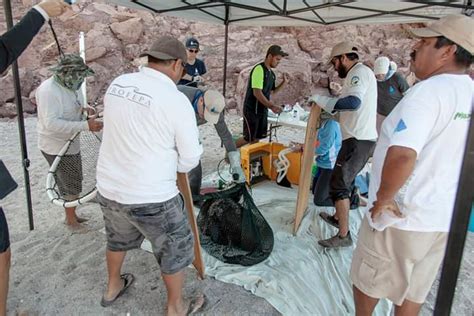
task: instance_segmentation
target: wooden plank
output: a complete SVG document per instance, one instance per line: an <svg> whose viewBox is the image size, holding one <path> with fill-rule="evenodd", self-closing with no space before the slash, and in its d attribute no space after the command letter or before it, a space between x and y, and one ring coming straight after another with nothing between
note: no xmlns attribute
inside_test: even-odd
<svg viewBox="0 0 474 316"><path fill-rule="evenodd" d="M205 266L202 257L199 234L197 223L193 210L193 201L188 178L186 173L181 173L177 172L177 185L179 190L184 198L185 206L187 210L188 218L194 237L194 259L193 264L197 271L200 278L204 280L205 274Z"/></svg>
<svg viewBox="0 0 474 316"><path fill-rule="evenodd" d="M309 191L311 180L311 168L313 163L315 147L314 147L317 136L318 122L321 110L320 107L313 104L310 113L306 129L305 141L303 149L303 158L300 171L297 202L296 207L293 233L296 234L308 205L308 201L310 190Z"/></svg>

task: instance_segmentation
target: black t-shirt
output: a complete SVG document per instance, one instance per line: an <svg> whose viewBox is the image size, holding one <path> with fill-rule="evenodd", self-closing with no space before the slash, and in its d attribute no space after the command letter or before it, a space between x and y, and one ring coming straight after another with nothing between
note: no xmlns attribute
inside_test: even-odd
<svg viewBox="0 0 474 316"><path fill-rule="evenodd" d="M386 81L377 82L378 95L377 104L377 113L384 116L388 116L393 109L403 97L403 93L409 89L409 85L404 78L400 73L396 73Z"/></svg>
<svg viewBox="0 0 474 316"><path fill-rule="evenodd" d="M266 107L257 100L253 93L253 88L261 89L264 96L269 100L270 100L271 91L275 90L275 85L276 77L273 71L267 68L263 62L253 67L250 73L249 78L246 95L244 101L244 108L248 111L252 112L256 114L262 114L267 115L269 109Z"/></svg>
<svg viewBox="0 0 474 316"><path fill-rule="evenodd" d="M200 76L204 75L207 71L205 64L202 60L198 59L196 59L193 65L187 64L186 64L185 68L187 74L193 77L196 76ZM186 85L194 87L198 87L196 82L191 83L192 81L184 79L180 79L180 80L177 85Z"/></svg>

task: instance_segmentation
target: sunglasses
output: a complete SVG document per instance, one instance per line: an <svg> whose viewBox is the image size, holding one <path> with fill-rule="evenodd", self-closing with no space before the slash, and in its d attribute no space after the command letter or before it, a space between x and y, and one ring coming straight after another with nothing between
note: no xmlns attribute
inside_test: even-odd
<svg viewBox="0 0 474 316"><path fill-rule="evenodd" d="M187 50L191 53L197 53L200 51L196 49L196 50L191 49Z"/></svg>

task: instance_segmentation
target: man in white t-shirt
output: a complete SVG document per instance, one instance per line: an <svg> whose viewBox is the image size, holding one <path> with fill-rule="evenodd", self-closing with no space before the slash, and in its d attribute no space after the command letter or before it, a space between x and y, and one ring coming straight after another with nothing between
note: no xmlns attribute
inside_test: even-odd
<svg viewBox="0 0 474 316"><path fill-rule="evenodd" d="M334 98L318 95L311 96L309 101L319 106L329 113L339 112L339 119L342 135L342 146L338 154L335 166L332 173L330 183L330 195L335 204L336 212L334 216L324 212L319 213L323 220L339 229L339 233L328 239L317 242L324 247L329 248L347 247L352 245L352 240L349 229L349 215L351 195L357 193L354 189L355 179L366 163L373 149L377 138L376 125L377 91L376 78L371 69L359 62L359 52L356 46L350 42L341 42L332 49L330 60L340 78L345 78L340 98Z"/></svg>
<svg viewBox="0 0 474 316"><path fill-rule="evenodd" d="M198 165L202 151L194 111L188 99L177 88L176 83L180 79L186 60L186 50L181 42L171 36L163 36L155 41L150 49L140 55L148 58L148 64L137 72L120 76L111 83L104 98L104 133L98 161L97 176L98 199L103 212L107 237L107 251L108 285L101 301L103 307L111 306L134 282L134 276L129 273L120 274L123 261L128 250L139 248L145 237L150 241L168 292L167 309L169 315L187 314L201 307L205 298L201 295L192 300L183 300L182 293L184 278L184 269L194 261L194 242L183 199L177 188L177 172L186 173Z"/></svg>
<svg viewBox="0 0 474 316"><path fill-rule="evenodd" d="M466 73L473 61L474 45L474 19L461 15L451 15L440 19L426 28L413 29L412 33L421 39L413 47L411 68L420 82L411 88L382 124L381 134L374 152L369 195L369 211L363 221L352 262L351 277L354 287L354 297L357 315L371 315L380 298L389 298L395 305L395 315L417 315L435 279L444 254L454 205L474 97L474 83Z"/></svg>

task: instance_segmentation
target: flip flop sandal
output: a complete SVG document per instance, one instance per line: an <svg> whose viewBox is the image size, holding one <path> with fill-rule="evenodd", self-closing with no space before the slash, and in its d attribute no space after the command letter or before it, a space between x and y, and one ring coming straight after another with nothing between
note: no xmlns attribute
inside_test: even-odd
<svg viewBox="0 0 474 316"><path fill-rule="evenodd" d="M323 212L319 214L322 219L329 224L337 228L339 228L339 222L333 215L329 215L328 213Z"/></svg>
<svg viewBox="0 0 474 316"><path fill-rule="evenodd" d="M120 277L124 282L123 288L119 291L119 292L113 299L109 300L106 300L103 296L100 303L102 307L107 307L111 305L121 296L122 296L133 283L135 279L134 275L129 273L125 273L120 276Z"/></svg>
<svg viewBox="0 0 474 316"><path fill-rule="evenodd" d="M199 300L202 298L200 297L191 299L190 304L189 302L188 311L187 309L186 315L193 315L203 310L205 307L207 303L207 299L205 295L202 295L203 302L201 305L197 305Z"/></svg>

